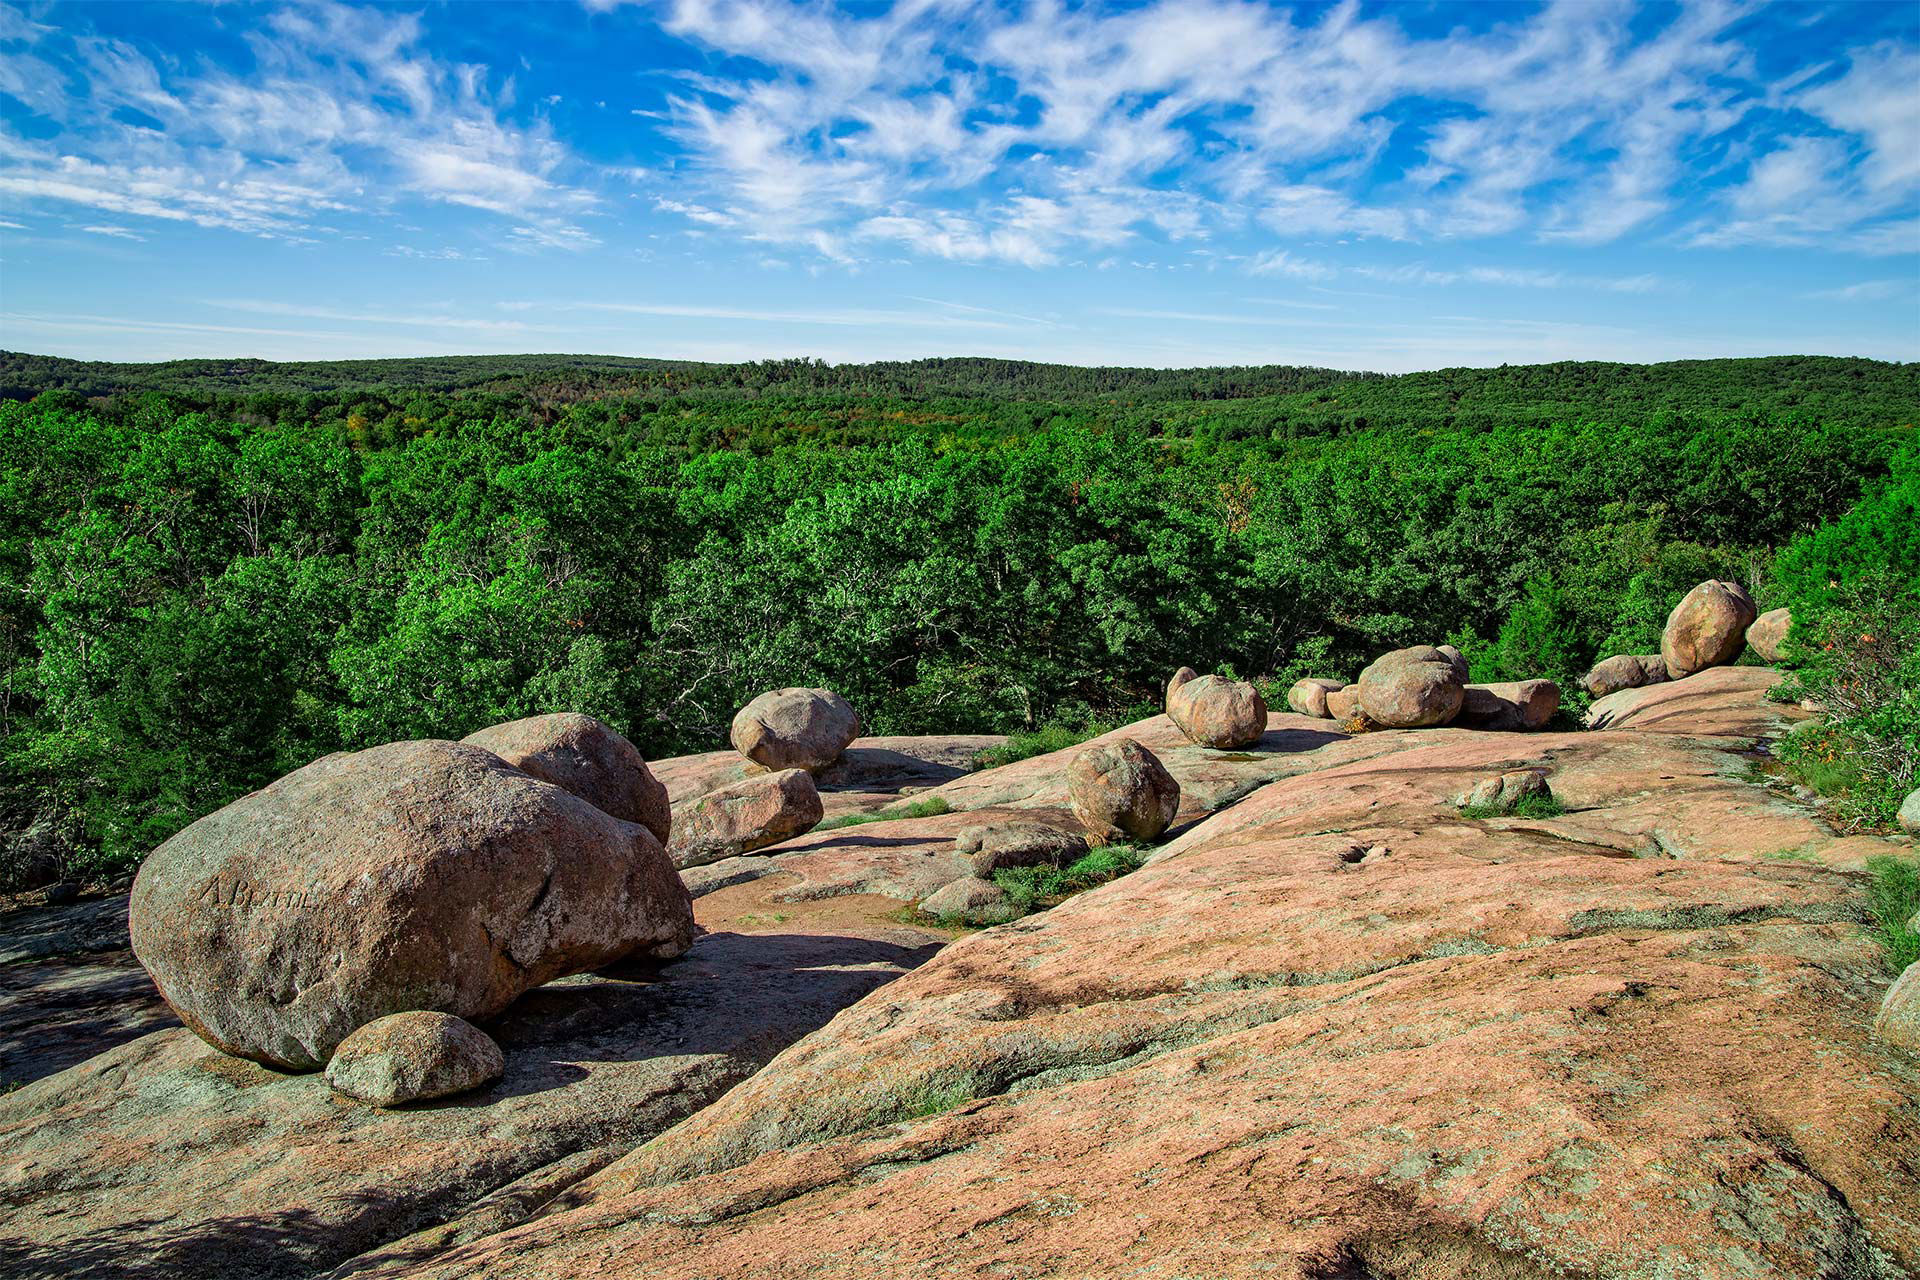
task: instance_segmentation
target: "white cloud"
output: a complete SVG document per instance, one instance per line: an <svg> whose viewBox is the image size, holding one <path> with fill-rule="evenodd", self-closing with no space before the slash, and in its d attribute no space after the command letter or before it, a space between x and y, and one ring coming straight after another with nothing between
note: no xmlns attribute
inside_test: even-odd
<svg viewBox="0 0 1920 1280"><path fill-rule="evenodd" d="M54 108L9 86L28 77L12 57L0 58L0 85L59 122L63 131L39 142L0 132L0 193L23 202L65 202L117 213L292 239L311 238L347 214L382 211L407 198L471 207L511 219L516 237L548 246L583 247L598 243L576 220L597 205L597 197L559 176L572 159L543 123L511 124L511 82L495 91L482 67L444 62L421 49L424 33L418 16L322 1L272 13L245 33L255 65L243 72L195 61L157 63L130 43L88 35L62 40L43 27L37 57L62 57L65 72L84 85L84 93L61 93Z"/></svg>
<svg viewBox="0 0 1920 1280"><path fill-rule="evenodd" d="M1810 292L1804 295L1807 299L1845 302L1884 301L1919 291L1914 280L1890 280L1883 279L1859 282L1855 284Z"/></svg>
<svg viewBox="0 0 1920 1280"><path fill-rule="evenodd" d="M126 228L113 225L84 225L79 228L81 231L103 236L138 241L144 241L144 237Z"/></svg>
<svg viewBox="0 0 1920 1280"><path fill-rule="evenodd" d="M1259 227L1289 243L1336 236L1412 240L1528 234L1546 240L1593 246L1649 229L1703 197L1689 188L1706 148L1718 148L1772 96L1802 94L1806 110L1873 139L1875 157L1892 157L1919 116L1900 94L1914 53L1891 43L1856 55L1847 77L1821 90L1768 90L1739 29L1750 10L1733 0L1702 0L1653 25L1627 4L1556 4L1534 13L1500 11L1482 28L1414 38L1390 9L1373 15L1350 3L1310 14L1235 0L1158 0L1140 7L1068 6L1045 0L1003 8L924 0L866 14L791 0L673 0L661 25L717 55L756 62L763 72L692 75L670 100L671 132L692 156L670 201L701 221L781 244L887 242L930 257L1043 265L1143 237L1207 237ZM1794 175L1760 173L1756 200ZM1895 160L1877 159L1887 183L1901 181ZM1418 155L1395 173L1389 147ZM1069 210L1051 226L1036 211Z"/></svg>

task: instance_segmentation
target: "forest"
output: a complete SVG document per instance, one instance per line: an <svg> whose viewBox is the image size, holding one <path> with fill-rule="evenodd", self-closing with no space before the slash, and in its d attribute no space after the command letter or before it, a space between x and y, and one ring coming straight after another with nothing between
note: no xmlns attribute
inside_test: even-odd
<svg viewBox="0 0 1920 1280"><path fill-rule="evenodd" d="M1745 582L1762 608L1793 605L1809 680L1868 635L1885 686L1920 690L1920 366L1810 356L1637 365L1574 363L1385 376L1288 367L1185 370L1082 369L983 359L839 366L799 360L730 365L563 355L277 365L252 360L109 366L4 352L0 373L0 879L38 857L90 872L129 864L191 820L326 752L412 737L453 737L517 716L567 708L602 716L655 757L716 747L740 704L777 685L830 685L852 700L870 733L1068 731L1155 709L1167 674L1183 663L1284 685L1305 674L1347 677L1385 648L1453 639L1480 678L1574 677L1601 655L1653 651L1673 601L1708 576ZM1881 699L1861 712L1898 737L1902 709ZM1862 801L1883 808L1895 777Z"/></svg>

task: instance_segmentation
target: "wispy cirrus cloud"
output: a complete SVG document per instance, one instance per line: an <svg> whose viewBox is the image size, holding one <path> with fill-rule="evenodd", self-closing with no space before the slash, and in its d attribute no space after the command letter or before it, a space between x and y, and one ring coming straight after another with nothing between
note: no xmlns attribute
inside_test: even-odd
<svg viewBox="0 0 1920 1280"><path fill-rule="evenodd" d="M227 68L201 59L157 59L126 41L57 30L0 5L0 89L29 106L55 129L41 137L0 129L0 199L77 206L130 217L196 224L283 239L312 238L325 225L408 198L483 210L506 219L512 235L533 246L579 248L598 242L578 221L599 203L596 195L561 178L569 153L543 124L510 122L511 86L491 88L485 68L446 62L425 51L419 15L320 1L270 12L245 34L251 65Z"/></svg>
<svg viewBox="0 0 1920 1280"><path fill-rule="evenodd" d="M1202 236L1252 229L1286 240L1352 237L1431 242L1518 234L1547 244L1600 245L1690 219L1692 242L1705 245L1832 232L1859 249L1902 242L1887 220L1920 184L1916 54L1910 42L1884 41L1856 51L1844 71L1821 65L1763 74L1752 40L1767 19L1736 0L1705 0L1656 16L1622 3L1554 4L1535 12L1494 10L1476 27L1413 35L1394 10L1368 12L1351 3L1314 11L1227 0L1162 0L1142 7L1066 6L1047 0L1007 7L915 0L868 12L786 0L672 0L657 10L664 30L713 54L715 70L687 77L668 102L669 130L691 159L674 202L702 221L755 239L811 246L842 260L874 241L949 260L1045 266L1141 237ZM1711 176L1737 169L1740 150L1756 154L1744 187ZM1793 190L1817 195L1814 207L1786 215Z"/></svg>

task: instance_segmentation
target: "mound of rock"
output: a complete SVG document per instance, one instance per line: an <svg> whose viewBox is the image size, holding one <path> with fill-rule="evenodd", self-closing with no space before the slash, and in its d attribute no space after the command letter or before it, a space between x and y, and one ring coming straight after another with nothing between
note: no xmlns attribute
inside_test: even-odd
<svg viewBox="0 0 1920 1280"><path fill-rule="evenodd" d="M297 1070L320 1068L349 1034L380 1016L430 1009L478 1020L499 1012L525 991L567 974L596 969L633 954L662 959L683 953L694 936L689 897L648 828L618 819L566 790L530 776L478 746L417 740L325 757L192 824L150 854L136 878L129 909L132 948L182 1022L227 1053Z"/></svg>
<svg viewBox="0 0 1920 1280"><path fill-rule="evenodd" d="M1413 728L1449 724L1459 712L1464 699L1465 679L1464 662L1434 646L1420 645L1393 651L1377 659L1362 672L1359 682L1359 708L1374 723L1387 728Z"/></svg>
<svg viewBox="0 0 1920 1280"><path fill-rule="evenodd" d="M1599 662L1579 680L1580 687L1598 699L1621 690L1666 682L1670 678L1664 658L1660 654L1648 655L1618 655Z"/></svg>
<svg viewBox="0 0 1920 1280"><path fill-rule="evenodd" d="M1539 731L1548 724L1559 707L1561 695L1558 685L1551 680L1536 679L1483 685L1464 686L1461 709L1452 722L1458 726L1483 730L1521 732Z"/></svg>
<svg viewBox="0 0 1920 1280"><path fill-rule="evenodd" d="M463 1019L439 1012L415 1011L381 1017L357 1030L340 1043L326 1069L327 1082L337 1091L382 1108L467 1092L502 1076L505 1059L498 1043Z"/></svg>
<svg viewBox="0 0 1920 1280"><path fill-rule="evenodd" d="M1068 792L1072 811L1094 840L1104 842L1123 840L1147 843L1159 837L1171 824L1178 811L1180 787L1154 755L1132 739L1122 738L1088 747L1073 758L1068 767Z"/></svg>
<svg viewBox="0 0 1920 1280"><path fill-rule="evenodd" d="M974 876L988 878L997 870L1039 865L1061 865L1086 853L1089 845L1082 834L1035 822L1005 822L994 824L979 824L961 829L955 836L955 851L969 855Z"/></svg>
<svg viewBox="0 0 1920 1280"><path fill-rule="evenodd" d="M1208 674L1182 684L1169 693L1166 713L1189 740L1199 745L1220 749L1234 749L1251 745L1259 740L1266 730L1268 710L1262 696L1252 684Z"/></svg>
<svg viewBox="0 0 1920 1280"><path fill-rule="evenodd" d="M1295 682L1289 689L1287 697L1288 706L1296 713L1317 718L1329 718L1332 714L1328 706L1328 698L1345 687L1344 682L1325 678L1306 678Z"/></svg>
<svg viewBox="0 0 1920 1280"><path fill-rule="evenodd" d="M918 909L925 914L937 917L955 917L994 924L1014 917L1017 913L1006 892L990 880L973 875L952 881L922 901Z"/></svg>
<svg viewBox="0 0 1920 1280"><path fill-rule="evenodd" d="M1679 679L1710 667L1728 664L1738 656L1757 613L1747 590L1735 583L1709 580L1693 588L1671 612L1662 637L1662 657L1672 678Z"/></svg>
<svg viewBox="0 0 1920 1280"><path fill-rule="evenodd" d="M1745 639L1760 657L1770 664L1779 662L1783 656L1784 646L1791 624L1791 614L1788 608L1777 608L1759 615L1747 629Z"/></svg>
<svg viewBox="0 0 1920 1280"><path fill-rule="evenodd" d="M814 688L784 688L760 695L743 707L732 720L730 742L745 757L770 770L801 768L816 772L834 763L859 734L859 718L846 700L829 690Z"/></svg>
<svg viewBox="0 0 1920 1280"><path fill-rule="evenodd" d="M670 815L667 788L652 775L644 758L628 739L593 717L575 713L558 713L531 717L483 729L463 739L464 743L484 748L529 775L567 790L615 817L644 825L663 845L669 838Z"/></svg>
<svg viewBox="0 0 1920 1280"><path fill-rule="evenodd" d="M1551 799L1552 795L1544 769L1530 768L1509 771L1484 779L1458 800L1463 809L1493 810L1503 813L1511 812L1518 805L1526 801Z"/></svg>
<svg viewBox="0 0 1920 1280"><path fill-rule="evenodd" d="M674 810L673 837L667 851L675 868L686 869L764 848L811 830L823 817L823 805L812 775L800 768L788 768L775 773L754 776L705 793Z"/></svg>

